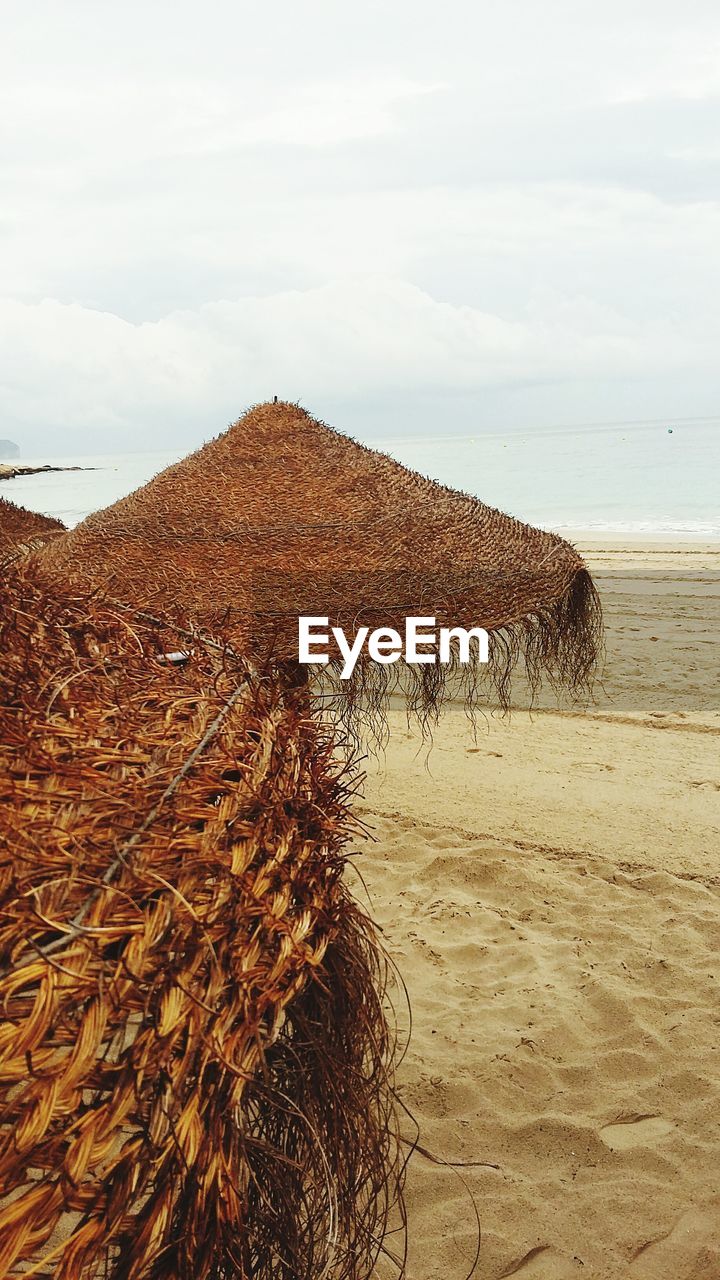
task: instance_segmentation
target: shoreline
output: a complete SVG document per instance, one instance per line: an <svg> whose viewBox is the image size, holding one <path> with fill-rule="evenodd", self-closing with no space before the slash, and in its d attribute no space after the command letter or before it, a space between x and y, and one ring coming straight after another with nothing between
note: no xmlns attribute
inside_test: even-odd
<svg viewBox="0 0 720 1280"><path fill-rule="evenodd" d="M96 467L84 467L76 465L54 465L46 464L35 466L23 464L0 462L0 481L9 480L19 477L55 472L71 472L96 470Z"/></svg>
<svg viewBox="0 0 720 1280"><path fill-rule="evenodd" d="M600 553L657 555L662 553L695 554L720 554L720 531L716 534L699 534L679 531L671 532L661 530L642 532L633 532L586 530L561 531L553 529L578 549L581 553L590 556Z"/></svg>

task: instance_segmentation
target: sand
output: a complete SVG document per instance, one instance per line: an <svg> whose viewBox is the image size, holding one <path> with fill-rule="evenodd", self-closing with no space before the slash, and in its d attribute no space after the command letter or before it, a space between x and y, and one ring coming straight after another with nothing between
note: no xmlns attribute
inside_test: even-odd
<svg viewBox="0 0 720 1280"><path fill-rule="evenodd" d="M483 1226L477 1276L598 1280L718 1280L720 1269L720 707L717 694L720 627L720 548L579 540L598 580L606 611L608 658L604 686L589 713L515 710L509 722L492 715L474 739L460 707L444 715L428 760L398 706L391 711L392 739L385 758L370 768L361 810L374 832L357 859L388 947L408 986L413 1016L411 1043L399 1072L400 1095L419 1125L419 1140L429 1152L463 1167L445 1168L416 1153L409 1160L409 1280L467 1276L478 1243L473 1197Z"/></svg>

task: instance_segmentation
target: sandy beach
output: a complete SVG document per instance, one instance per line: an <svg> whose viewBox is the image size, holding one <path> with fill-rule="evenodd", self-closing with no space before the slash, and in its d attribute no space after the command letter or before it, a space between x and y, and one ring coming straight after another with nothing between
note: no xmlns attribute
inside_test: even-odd
<svg viewBox="0 0 720 1280"><path fill-rule="evenodd" d="M413 1004L412 1038L399 1075L401 1096L419 1125L419 1142L439 1159L463 1164L445 1168L416 1153L411 1158L408 1177L410 1280L462 1278L470 1271L478 1236L471 1195L480 1211L482 1242L477 1274L483 1280L583 1277L587 1280L716 1280L720 1273L720 960L720 705L718 701L718 642L720 638L720 546L576 537L602 593L607 629L607 667L593 707L585 712L553 709L548 695L531 717L520 705L509 720L491 714L474 735L459 706L444 715L428 758L399 705L391 710L392 739L384 758L370 765L360 811L373 832L357 863Z"/></svg>

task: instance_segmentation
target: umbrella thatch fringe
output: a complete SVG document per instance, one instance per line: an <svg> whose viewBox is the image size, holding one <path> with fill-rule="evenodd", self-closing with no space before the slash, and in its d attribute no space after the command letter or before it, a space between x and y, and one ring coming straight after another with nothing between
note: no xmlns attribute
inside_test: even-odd
<svg viewBox="0 0 720 1280"><path fill-rule="evenodd" d="M444 706L450 701L462 703L472 723L483 706L497 705L506 712L512 704L513 676L523 676L532 706L545 679L559 696L577 703L592 698L594 679L604 651L602 612L598 595L588 570L578 569L564 594L541 610L490 632L488 664L460 663L455 652L449 664L378 664L362 654L350 678L341 679L342 659L331 659L314 688L314 702L321 716L343 727L349 741L382 751L388 742L388 697L400 693L405 703L409 722L418 723L423 740L430 740Z"/></svg>
<svg viewBox="0 0 720 1280"><path fill-rule="evenodd" d="M347 808L358 779L338 758L334 736L309 718L304 691L284 688L271 672L254 670L218 639L206 645L196 635L186 661L173 663L165 655L184 648L173 629L98 600L52 600L31 577L27 565L8 568L0 641L0 1009L0 1277L27 1273L67 1280L202 1280L317 1277L358 1280L371 1274L402 1184L392 1083L394 1046L385 1011L388 969L373 926L344 885L345 847L355 829Z"/></svg>

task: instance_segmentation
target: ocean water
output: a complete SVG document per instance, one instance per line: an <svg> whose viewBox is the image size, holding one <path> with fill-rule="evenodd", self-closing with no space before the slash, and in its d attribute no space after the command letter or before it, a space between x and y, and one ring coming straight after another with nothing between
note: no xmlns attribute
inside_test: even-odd
<svg viewBox="0 0 720 1280"><path fill-rule="evenodd" d="M535 525L569 534L575 531L623 533L685 539L720 539L720 419L668 427L664 424L499 432L479 431L477 436L367 440L373 447L385 450L404 464L447 485L474 494L487 503ZM75 457L48 456L26 461L86 467L93 470L49 473L0 482L0 493L29 508L60 518L69 526L136 489L188 450Z"/></svg>

